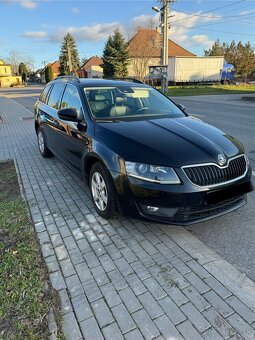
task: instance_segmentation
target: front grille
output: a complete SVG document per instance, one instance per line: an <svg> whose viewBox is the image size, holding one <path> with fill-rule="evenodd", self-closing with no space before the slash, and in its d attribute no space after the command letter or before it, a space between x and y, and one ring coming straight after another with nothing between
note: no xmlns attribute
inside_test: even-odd
<svg viewBox="0 0 255 340"><path fill-rule="evenodd" d="M234 180L244 175L247 169L246 160L244 155L230 160L227 167L220 168L215 165L211 165L195 166L183 168L184 171L192 183L201 186L206 186L215 185L226 182Z"/></svg>

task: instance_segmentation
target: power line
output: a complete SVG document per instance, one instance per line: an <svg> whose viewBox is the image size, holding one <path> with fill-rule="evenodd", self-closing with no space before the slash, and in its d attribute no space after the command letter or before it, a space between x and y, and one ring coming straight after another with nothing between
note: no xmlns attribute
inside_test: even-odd
<svg viewBox="0 0 255 340"><path fill-rule="evenodd" d="M216 30L205 28L204 27L213 25L222 24L229 22L239 22L245 24L255 24L251 22L242 22L235 19L225 20L223 20L219 22L215 22L202 25L194 26L187 26L177 25L174 23L181 21L186 20L190 18L198 16L201 17L205 17L214 18L211 16L204 16L201 14L206 13L207 13L220 9L227 7L246 1L247 0L241 0L230 4L218 7L217 8L202 12L198 14L194 14L190 16L171 22L171 25L178 27L190 28L191 29L202 28L209 31L224 33L229 34L237 34L247 36L255 36L254 34L242 33L224 31ZM227 19L233 17L243 17L252 16L255 12L252 12L247 14L241 15L237 15L225 17L225 19ZM220 18L216 16L213 17L221 19Z"/></svg>
<svg viewBox="0 0 255 340"><path fill-rule="evenodd" d="M192 15L194 16L203 17L203 18L220 19L225 18L225 19L229 18L233 18L235 17L240 18L241 16L241 18L249 16L253 16L254 13L255 15L255 11L253 12L251 12L247 14L239 15L241 14L237 15L233 15L224 17L220 17L219 15L217 16L201 15L200 13ZM184 12L180 10L176 10L175 8L174 12L177 12L189 15L190 14L192 13L190 13ZM183 19L179 19L181 20L185 20L188 18L186 17Z"/></svg>
<svg viewBox="0 0 255 340"><path fill-rule="evenodd" d="M230 9L228 7L228 9L218 14L220 14L220 15L228 13L227 14L237 11L239 12L237 13L241 13L240 11L244 9L248 9L246 8L250 6L250 4L246 3L245 5L238 7L240 6ZM254 10L254 8L250 9L253 10Z"/></svg>
<svg viewBox="0 0 255 340"><path fill-rule="evenodd" d="M255 36L254 34L250 34L235 32L223 31L219 30L215 30L207 28L203 28L203 30L205 30L215 32L224 33L234 35L232 34L247 36ZM172 25L176 27L180 27L192 29L196 29L204 26L196 26L192 27L190 26L176 25Z"/></svg>
<svg viewBox="0 0 255 340"><path fill-rule="evenodd" d="M233 3L222 6L206 11L201 12L200 15L203 14L212 12L226 7L232 6L236 4L241 3L247 0L240 0L238 1L237 1ZM174 23L177 22L181 21L186 20L193 17L198 16L198 14L193 14L193 15L174 21Z"/></svg>
<svg viewBox="0 0 255 340"><path fill-rule="evenodd" d="M247 22L243 21L236 20L234 21L242 24L249 24L254 25L255 23L253 22L249 22L245 21Z"/></svg>
<svg viewBox="0 0 255 340"><path fill-rule="evenodd" d="M237 22L245 24L250 24L254 25L254 22L245 22L239 21L235 19L232 19L228 20L224 20L216 22L213 22L197 26L186 26L190 28L193 27L204 27L214 25L223 24L229 22ZM171 25L173 23L172 21Z"/></svg>

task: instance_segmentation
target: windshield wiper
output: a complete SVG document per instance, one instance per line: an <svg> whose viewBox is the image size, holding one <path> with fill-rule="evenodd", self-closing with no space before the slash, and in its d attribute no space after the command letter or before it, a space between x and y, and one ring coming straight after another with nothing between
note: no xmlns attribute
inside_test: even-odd
<svg viewBox="0 0 255 340"><path fill-rule="evenodd" d="M112 122L121 122L121 120L115 119L96 119L97 122L101 122L104 123L107 122L105 123Z"/></svg>

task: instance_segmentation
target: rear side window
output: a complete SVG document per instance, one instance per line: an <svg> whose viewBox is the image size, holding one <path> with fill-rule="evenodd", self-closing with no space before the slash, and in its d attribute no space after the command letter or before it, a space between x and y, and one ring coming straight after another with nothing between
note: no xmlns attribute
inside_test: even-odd
<svg viewBox="0 0 255 340"><path fill-rule="evenodd" d="M74 86L70 85L67 85L62 99L61 105L61 109L70 108L76 109L77 113L78 113L78 117L82 118L82 111L81 109L82 105L80 99L79 94L77 90Z"/></svg>
<svg viewBox="0 0 255 340"><path fill-rule="evenodd" d="M46 103L46 99L47 95L48 94L51 87L51 85L47 85L43 90L40 96L39 101L43 103Z"/></svg>
<svg viewBox="0 0 255 340"><path fill-rule="evenodd" d="M60 108L59 107L60 102L65 85L66 84L54 84L49 96L48 102L47 104L53 108L56 109Z"/></svg>

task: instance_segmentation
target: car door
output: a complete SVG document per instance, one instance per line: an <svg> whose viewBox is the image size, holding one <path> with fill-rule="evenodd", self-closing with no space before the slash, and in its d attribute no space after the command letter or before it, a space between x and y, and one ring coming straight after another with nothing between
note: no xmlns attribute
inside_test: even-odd
<svg viewBox="0 0 255 340"><path fill-rule="evenodd" d="M61 156L66 164L70 165L77 173L82 173L82 161L83 157L86 152L87 145L89 144L89 138L87 137L85 129L83 128L84 124L79 124L76 122L65 121L58 118L59 123L62 127L62 129L58 131L58 137L57 145L61 150ZM61 102L60 109L72 108L77 110L78 116L82 119L83 123L85 123L83 110L79 92L77 88L73 84L69 84L66 86Z"/></svg>
<svg viewBox="0 0 255 340"><path fill-rule="evenodd" d="M61 157L61 153L57 145L57 137L58 131L63 129L64 127L60 125L58 121L58 117L57 113L59 108L62 95L65 87L65 83L55 83L52 88L48 95L46 108L45 106L44 111L44 130L47 140L47 144L56 156Z"/></svg>

